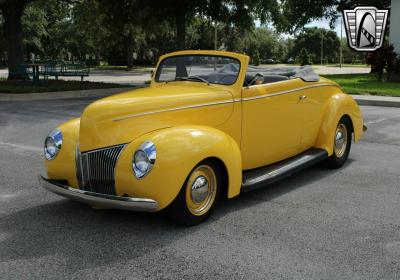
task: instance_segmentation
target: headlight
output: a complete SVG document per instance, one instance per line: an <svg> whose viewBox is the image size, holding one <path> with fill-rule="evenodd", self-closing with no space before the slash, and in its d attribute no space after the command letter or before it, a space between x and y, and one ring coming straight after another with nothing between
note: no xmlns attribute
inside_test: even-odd
<svg viewBox="0 0 400 280"><path fill-rule="evenodd" d="M133 171L136 178L139 179L143 178L145 176L150 172L153 167L155 163L156 157L156 148L154 144L150 141L146 141L141 145L135 153L133 157L132 164Z"/></svg>
<svg viewBox="0 0 400 280"><path fill-rule="evenodd" d="M56 129L55 129L47 136L45 140L44 151L45 158L48 160L52 160L56 157L60 150L62 145L62 134L60 130Z"/></svg>

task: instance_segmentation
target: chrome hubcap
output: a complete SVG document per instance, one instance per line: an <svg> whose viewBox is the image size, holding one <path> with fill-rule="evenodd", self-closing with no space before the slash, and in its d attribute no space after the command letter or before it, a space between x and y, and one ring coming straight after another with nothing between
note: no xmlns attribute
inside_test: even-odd
<svg viewBox="0 0 400 280"><path fill-rule="evenodd" d="M186 201L189 211L194 215L201 216L208 212L212 206L216 197L217 189L217 179L215 173L211 167L207 165L201 165L196 168L190 175L186 187Z"/></svg>
<svg viewBox="0 0 400 280"><path fill-rule="evenodd" d="M343 124L339 124L336 131L335 140L335 147L334 151L337 157L339 158L343 156L345 154L347 146L348 136L347 129L345 125Z"/></svg>
<svg viewBox="0 0 400 280"><path fill-rule="evenodd" d="M200 176L196 178L191 187L191 197L194 203L200 204L201 203L208 197L209 193L209 184L207 180L204 176Z"/></svg>

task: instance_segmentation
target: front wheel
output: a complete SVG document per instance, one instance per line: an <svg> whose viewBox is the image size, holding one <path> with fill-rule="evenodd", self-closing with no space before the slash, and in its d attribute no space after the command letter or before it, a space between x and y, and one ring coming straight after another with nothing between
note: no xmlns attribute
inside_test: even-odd
<svg viewBox="0 0 400 280"><path fill-rule="evenodd" d="M218 166L211 161L206 160L201 162L191 171L174 202L168 207L168 215L176 222L188 226L196 225L206 220L211 214L214 209L220 193L220 174Z"/></svg>
<svg viewBox="0 0 400 280"><path fill-rule="evenodd" d="M351 147L352 137L352 127L350 121L348 117L342 117L338 124L335 132L334 141L333 154L325 161L326 167L333 169L340 168L346 161L349 155Z"/></svg>

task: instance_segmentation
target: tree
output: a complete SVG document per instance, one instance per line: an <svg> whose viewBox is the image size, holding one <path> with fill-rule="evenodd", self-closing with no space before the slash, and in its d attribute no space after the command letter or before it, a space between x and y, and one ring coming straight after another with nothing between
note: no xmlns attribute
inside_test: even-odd
<svg viewBox="0 0 400 280"><path fill-rule="evenodd" d="M113 38L118 38L118 45L114 44L113 49L117 49L123 46L125 54L125 59L129 68L133 67L133 58L135 47L143 44L144 42L145 34L144 29L152 30L152 20L150 8L150 4L145 4L145 2L141 0L123 0L117 1L99 0L100 5L105 15L105 27L110 31Z"/></svg>
<svg viewBox="0 0 400 280"><path fill-rule="evenodd" d="M24 63L23 37L22 22L22 16L26 5L36 0L0 0L0 10L4 19L3 29L6 43L6 49L8 57L8 62L9 74L8 79L10 80L23 79L21 80L29 79L25 68L20 66ZM68 2L72 3L79 0L58 0L61 1Z"/></svg>
<svg viewBox="0 0 400 280"><path fill-rule="evenodd" d="M85 0L75 5L72 9L71 14L73 19L72 24L72 29L75 37L79 37L79 40L74 40L74 44L81 49L87 54L94 54L96 62L96 66L100 64L100 56L105 53L111 35L111 31L108 27L107 14L101 4L98 0Z"/></svg>
<svg viewBox="0 0 400 280"><path fill-rule="evenodd" d="M385 44L382 48L374 52L368 54L367 59L367 64L371 65L371 73L378 73L378 81L383 81L385 71L388 73L398 73L400 69L399 70L398 54L394 50L393 45L389 45Z"/></svg>
<svg viewBox="0 0 400 280"><path fill-rule="evenodd" d="M42 39L46 36L48 36L47 29L48 22L47 21L45 11L37 7L32 5L28 5L22 17L23 42L25 46L26 50L25 52L29 59L29 54L32 53L38 54L39 53L43 53L43 44Z"/></svg>
<svg viewBox="0 0 400 280"><path fill-rule="evenodd" d="M305 25L314 19L318 19L323 17L331 19L332 26L339 14L344 9L353 8L358 5L372 5L381 8L386 8L390 6L390 0L364 0L361 2L357 0L326 0L322 1L310 0L234 0L229 1L219 0L202 1L164 0L150 1L155 5L154 8L160 7L161 15L167 15L173 18L185 16L187 20L175 22L185 23L190 22L190 18L196 16L204 17L210 20L223 22L229 29L232 25L238 30L251 29L254 25L254 19L258 18L263 23L268 21L274 25L278 31L283 31L293 33L303 29ZM328 32L324 41L325 58L331 61L337 61L339 55L336 47L340 44L337 38L332 32ZM185 48L185 31L183 35L178 32L177 38L179 49ZM317 50L316 46L310 55L316 60L320 61L321 51L319 46ZM282 59L286 54L288 48L282 47L283 43L278 45L281 54L278 58ZM253 43L252 50L258 49L256 42L250 42ZM296 56L303 46L297 49L293 55ZM236 31L231 37L234 37L242 32ZM177 30L185 30L185 24L180 29L177 25ZM230 46L228 40L227 49L235 50ZM259 51L261 55L264 51ZM354 59L359 60L355 56Z"/></svg>
<svg viewBox="0 0 400 280"><path fill-rule="evenodd" d="M4 55L6 51L4 35L3 30L3 18L1 14L0 15L0 65L3 65L5 62L5 57Z"/></svg>
<svg viewBox="0 0 400 280"><path fill-rule="evenodd" d="M0 9L2 13L4 20L3 28L4 30L4 35L6 43L6 49L8 57L8 63L9 73L8 80L23 79L27 79L29 78L24 68L20 69L20 65L24 63L23 41L21 20L24 9L30 0L0 0Z"/></svg>
<svg viewBox="0 0 400 280"><path fill-rule="evenodd" d="M42 57L53 60L68 57L70 52L73 55L78 55L80 48L76 45L84 45L85 43L79 35L74 29L74 21L71 10L78 2L73 2L76 4L72 5L68 1L54 0L38 0L30 4L36 8L44 12L45 16L47 34L42 38L43 52L41 53Z"/></svg>
<svg viewBox="0 0 400 280"><path fill-rule="evenodd" d="M257 49L253 57L252 58L252 62L255 66L259 66L261 62L260 57L260 55Z"/></svg>
<svg viewBox="0 0 400 280"><path fill-rule="evenodd" d="M251 28L250 30L242 30L236 27L228 25L223 29L225 30L219 33L223 34L221 39L227 50L246 54L253 58L258 51L260 58L260 62L273 58L276 61L283 61L287 56L287 46L281 35L266 27Z"/></svg>
<svg viewBox="0 0 400 280"><path fill-rule="evenodd" d="M330 61L327 62L338 62L339 58L340 41L336 33L336 32L320 28L314 27L312 28L307 28L296 37L294 43L290 56L297 57L303 48L307 49L311 56L314 63L317 63L321 61L321 42L323 39L323 46L324 58L327 57Z"/></svg>
<svg viewBox="0 0 400 280"><path fill-rule="evenodd" d="M140 3L142 7L146 7L150 8L153 12L151 16L151 19L156 22L160 19L165 20L165 19L174 23L176 28L176 47L181 50L185 49L186 43L186 34L187 22L192 20L195 14L203 14L202 10L207 3L207 0L156 0L150 1L142 0Z"/></svg>
<svg viewBox="0 0 400 280"><path fill-rule="evenodd" d="M343 38L341 42L342 47L343 63L354 64L364 63L365 59L365 53L361 52L356 52L352 49L349 46L346 38Z"/></svg>
<svg viewBox="0 0 400 280"><path fill-rule="evenodd" d="M297 63L301 65L302 66L306 65L310 65L312 64L310 55L307 50L306 48L302 48L298 55L296 59Z"/></svg>
<svg viewBox="0 0 400 280"><path fill-rule="evenodd" d="M280 20L275 23L278 30L294 34L305 27L304 26L313 20L323 18L330 19L332 28L339 15L339 13L345 9L351 9L359 5L374 6L381 8L387 8L391 5L391 0L325 0L321 1L317 0L283 0L280 7L282 12Z"/></svg>
<svg viewBox="0 0 400 280"><path fill-rule="evenodd" d="M142 0L142 5L150 7L153 12L153 17L167 19L175 22L176 30L177 49L186 49L186 38L187 24L191 22L195 16L205 18L213 22L221 22L228 25L234 25L242 29L248 29L254 26L254 19L257 18L264 24L267 20L278 21L280 12L278 0L158 0L148 1Z"/></svg>

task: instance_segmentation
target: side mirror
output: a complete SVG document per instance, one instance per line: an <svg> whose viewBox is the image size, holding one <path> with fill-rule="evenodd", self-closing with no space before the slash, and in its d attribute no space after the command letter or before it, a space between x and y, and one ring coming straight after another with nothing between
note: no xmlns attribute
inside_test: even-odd
<svg viewBox="0 0 400 280"><path fill-rule="evenodd" d="M155 73L155 72L153 68L150 72L151 78L153 78Z"/></svg>

